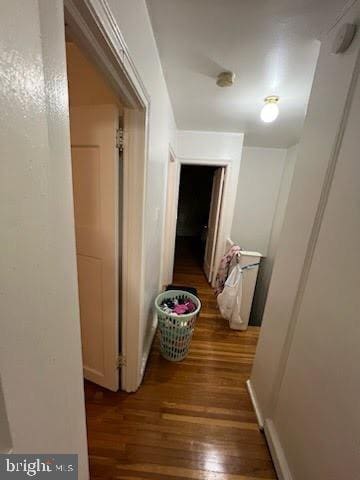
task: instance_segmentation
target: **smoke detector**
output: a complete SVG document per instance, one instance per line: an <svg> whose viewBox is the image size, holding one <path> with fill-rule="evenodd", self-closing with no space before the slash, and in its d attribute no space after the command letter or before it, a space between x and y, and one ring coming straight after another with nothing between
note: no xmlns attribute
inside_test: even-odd
<svg viewBox="0 0 360 480"><path fill-rule="evenodd" d="M235 73L234 73L230 71L226 71L219 73L216 83L219 87L228 87L233 85L235 80Z"/></svg>

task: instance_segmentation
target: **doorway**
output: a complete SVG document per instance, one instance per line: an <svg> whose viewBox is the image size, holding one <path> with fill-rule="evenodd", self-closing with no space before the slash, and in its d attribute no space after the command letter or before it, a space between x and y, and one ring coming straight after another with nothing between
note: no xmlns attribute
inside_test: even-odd
<svg viewBox="0 0 360 480"><path fill-rule="evenodd" d="M192 165L184 165L181 167L177 213L175 251L177 260L191 248L193 256L197 261L199 265L203 266L206 244L211 197L213 179L215 167Z"/></svg>
<svg viewBox="0 0 360 480"><path fill-rule="evenodd" d="M215 269L215 254L217 243L222 203L225 168L216 166L202 165L181 165L180 175L176 222L175 260L175 266L182 262L186 262L190 256L203 270L210 284L213 280Z"/></svg>
<svg viewBox="0 0 360 480"><path fill-rule="evenodd" d="M70 126L74 207L79 297L84 378L113 391L119 390L119 372L114 366L120 352L119 340L120 328L119 279L120 281L119 254L122 239L119 234L122 217L119 200L122 196L120 182L122 167L120 150L116 139L122 120L123 106L101 75L74 42L66 41Z"/></svg>
<svg viewBox="0 0 360 480"><path fill-rule="evenodd" d="M136 391L141 382L144 366L143 318L144 244L144 221L149 99L141 84L122 39L114 35L113 25L109 24L105 30L101 29L97 9L90 9L87 3L80 1L64 0L65 18L65 32L68 54L67 63L73 175L74 219L76 235L80 308L84 370L84 377L115 392L120 387L127 392Z"/></svg>

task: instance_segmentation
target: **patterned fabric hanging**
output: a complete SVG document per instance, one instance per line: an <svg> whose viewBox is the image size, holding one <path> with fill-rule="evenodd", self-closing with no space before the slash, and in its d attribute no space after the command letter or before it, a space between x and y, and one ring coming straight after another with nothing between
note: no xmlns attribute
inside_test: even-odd
<svg viewBox="0 0 360 480"><path fill-rule="evenodd" d="M215 284L215 296L219 295L223 291L225 283L233 267L236 263L236 259L237 255L241 252L241 248L235 244L222 258L220 264L217 274Z"/></svg>

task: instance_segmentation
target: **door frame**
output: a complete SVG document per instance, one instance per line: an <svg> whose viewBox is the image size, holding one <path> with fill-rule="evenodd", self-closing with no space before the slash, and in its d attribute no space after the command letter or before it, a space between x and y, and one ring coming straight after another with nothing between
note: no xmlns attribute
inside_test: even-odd
<svg viewBox="0 0 360 480"><path fill-rule="evenodd" d="M144 86L128 51L126 44L105 0L63 0L65 22L75 40L108 80L124 106L124 120L123 193L122 252L121 303L121 343L122 349L118 367L121 368L121 388L128 392L136 391L141 382L142 372L142 347L143 343L141 327L144 319L144 273L145 268L144 255L144 229L146 180L148 152L150 97Z"/></svg>
<svg viewBox="0 0 360 480"><path fill-rule="evenodd" d="M161 276L162 282L161 288L172 283L173 277L175 243L177 219L177 212L180 178L180 173L181 167L180 163L176 160L176 156L171 146L169 146L169 158L167 168L167 178L164 205L165 203L165 221L163 231L163 248ZM172 186L176 186L172 192L171 190Z"/></svg>
<svg viewBox="0 0 360 480"><path fill-rule="evenodd" d="M175 182L176 187L173 193L173 198L171 202L166 202L166 209L165 218L176 218L177 216L181 168L182 165L200 166L209 166L223 168L225 169L224 176L224 181L222 197L222 203L218 225L217 240L214 259L214 274L210 285L215 286L216 276L217 271L221 258L224 254L230 233L233 211L229 212L229 201L231 194L230 175L231 177L231 161L227 160L196 158L192 159L180 157L175 154L171 149L171 153L177 166L174 174L176 175ZM176 228L176 221L171 224L164 227L162 276L163 286L172 283L173 279L173 271L175 252ZM171 180L168 174L167 183L167 189ZM230 224L228 220L230 216Z"/></svg>
<svg viewBox="0 0 360 480"><path fill-rule="evenodd" d="M224 193L224 188L226 168L224 167L217 167L214 172L210 203L210 207L208 216L207 235L203 263L203 267L205 275L208 279L209 283L212 284L216 277L215 264L215 260L216 248L218 241L218 234L221 212L222 214L222 209ZM206 260L208 252L209 246L209 236L212 219L211 218L216 201L218 204L216 208L219 212L215 213L217 220L214 227L214 231L213 236L214 244L211 248L211 253L209 265L209 272L207 272L206 264ZM219 170L221 168L221 177L219 187L220 188L216 189L216 181L215 176Z"/></svg>

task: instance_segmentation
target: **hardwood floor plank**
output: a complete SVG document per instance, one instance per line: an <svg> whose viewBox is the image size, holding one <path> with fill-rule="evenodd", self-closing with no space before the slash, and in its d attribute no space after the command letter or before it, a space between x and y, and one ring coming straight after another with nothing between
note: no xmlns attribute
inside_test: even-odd
<svg viewBox="0 0 360 480"><path fill-rule="evenodd" d="M255 480L261 478L252 476L235 474L222 473L206 470L198 470L186 468L172 467L166 467L162 465L148 464L132 464L130 465L118 466L119 470L125 469L131 471L157 473L155 474L166 475L166 478L172 478L176 476L183 479L206 480ZM275 477L261 477L264 480L269 480Z"/></svg>
<svg viewBox="0 0 360 480"><path fill-rule="evenodd" d="M196 287L202 303L202 311L197 323L189 354L181 363L169 362L161 357L158 337L154 343L142 385L136 393L132 394L110 392L89 382L85 383L89 452L91 479L114 480L268 480L277 478L274 469L264 436L259 430L245 383L249 377L257 343L259 331L258 327L251 327L245 332L232 331L219 314L213 292L205 278L197 259L191 255L191 251L184 245L178 252L175 264L174 283Z"/></svg>
<svg viewBox="0 0 360 480"><path fill-rule="evenodd" d="M236 428L244 430L258 430L258 427L253 423L236 421L232 420L217 419L205 417L199 417L183 415L173 414L162 414L162 418L166 420L192 423L202 425L209 425L219 427L232 428Z"/></svg>

